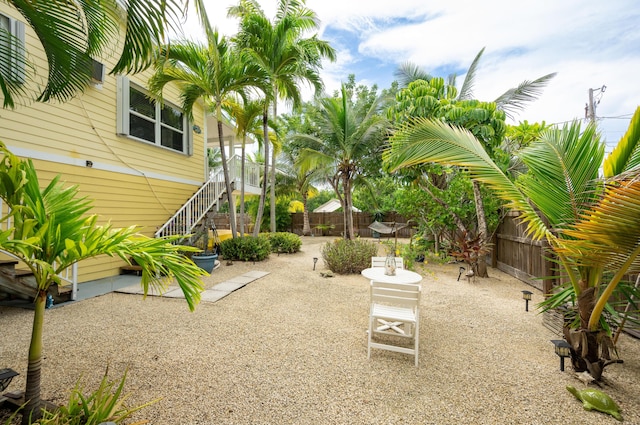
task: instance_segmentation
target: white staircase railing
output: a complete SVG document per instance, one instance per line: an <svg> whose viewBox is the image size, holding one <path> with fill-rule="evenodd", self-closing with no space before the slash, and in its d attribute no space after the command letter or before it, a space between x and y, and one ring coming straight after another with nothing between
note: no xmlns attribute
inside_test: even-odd
<svg viewBox="0 0 640 425"><path fill-rule="evenodd" d="M191 234L196 226L209 210L210 211L221 198L225 192L224 175L223 170L219 171L211 175L210 179L160 228L155 233L155 237L160 237L174 235L182 235ZM260 188L260 176L261 168L260 164L249 162L245 162L245 186ZM228 160L229 175L230 179L236 190L240 187L241 179L241 158L235 155Z"/></svg>
<svg viewBox="0 0 640 425"><path fill-rule="evenodd" d="M155 237L159 237L190 234L198 223L205 215L218 201L225 191L224 175L222 169L211 176L207 182L161 227L155 233Z"/></svg>
<svg viewBox="0 0 640 425"><path fill-rule="evenodd" d="M262 165L254 162L245 161L245 186L259 188ZM228 162L229 166L230 180L236 183L235 188L239 190L241 182L241 159L238 155L234 155Z"/></svg>

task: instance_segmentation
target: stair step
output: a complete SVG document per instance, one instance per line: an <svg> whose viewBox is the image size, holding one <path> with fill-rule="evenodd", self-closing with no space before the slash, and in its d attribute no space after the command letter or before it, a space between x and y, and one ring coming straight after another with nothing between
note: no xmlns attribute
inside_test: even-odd
<svg viewBox="0 0 640 425"><path fill-rule="evenodd" d="M33 275L32 271L28 269L16 269L15 272L15 276L16 278Z"/></svg>
<svg viewBox="0 0 640 425"><path fill-rule="evenodd" d="M0 260L0 267L3 266L17 265L20 262L17 260Z"/></svg>

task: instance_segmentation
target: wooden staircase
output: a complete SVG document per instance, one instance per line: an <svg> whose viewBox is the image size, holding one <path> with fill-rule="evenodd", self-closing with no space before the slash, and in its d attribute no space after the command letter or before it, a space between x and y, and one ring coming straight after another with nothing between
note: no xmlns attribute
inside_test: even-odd
<svg viewBox="0 0 640 425"><path fill-rule="evenodd" d="M0 301L15 300L15 299L32 301L36 296L37 292L37 287L35 279L30 270L15 268L21 261L9 259L7 260L0 260ZM57 285L52 285L48 292L53 296L54 304L71 300L72 290L71 286L60 287Z"/></svg>

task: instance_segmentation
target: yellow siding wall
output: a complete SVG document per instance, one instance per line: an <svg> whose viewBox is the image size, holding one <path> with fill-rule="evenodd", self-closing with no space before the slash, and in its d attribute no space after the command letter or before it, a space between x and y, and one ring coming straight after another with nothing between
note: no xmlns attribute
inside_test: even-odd
<svg viewBox="0 0 640 425"><path fill-rule="evenodd" d="M111 222L114 227L143 226L143 233L150 235L180 208L198 188L205 178L205 132L193 135L193 155L187 155L143 142L116 135L116 77L107 74L115 62L115 58L101 58L108 71L101 87L91 86L82 94L65 103L41 103L25 100L14 110L0 110L0 139L17 155L32 158L38 170L42 185L46 184L58 173L68 185L78 184L82 195L94 200L93 213L98 214L102 223ZM100 258L79 263L79 282L117 275L122 260ZM44 67L43 53L38 41L28 25L26 31L28 52L31 59L38 63L38 67ZM177 105L178 90L171 88L164 93L165 100ZM19 15L8 5L0 2L0 13L19 19ZM204 129L204 113L199 106L194 111L195 124ZM128 78L144 88L150 72ZM92 168L86 167L86 160L93 163ZM46 71L38 69L39 75L46 75Z"/></svg>

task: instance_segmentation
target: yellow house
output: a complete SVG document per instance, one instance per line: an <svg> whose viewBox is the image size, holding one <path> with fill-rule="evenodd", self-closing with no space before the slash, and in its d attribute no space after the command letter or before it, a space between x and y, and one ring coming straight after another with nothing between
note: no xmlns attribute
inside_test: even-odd
<svg viewBox="0 0 640 425"><path fill-rule="evenodd" d="M33 160L43 185L47 183L57 174L69 185L78 185L80 194L93 200L93 213L98 214L102 223L112 222L113 227L142 226L142 233L152 236L205 184L211 180L207 162L207 139L217 140L217 129L210 125L211 117L207 118L201 105L194 109L194 122L189 122L178 106L178 90L174 87L164 92L164 104L148 99L145 87L151 72L130 76L116 76L107 74L116 62L114 57L96 58L94 65L94 82L82 93L65 103L39 103L25 98L14 110L0 109L0 138L15 155ZM23 38L29 59L36 64L35 76L46 75L46 63L43 49L30 27L21 22L21 16L7 4L0 2L0 25ZM79 263L76 279L79 283L119 274L123 262L119 258L101 257Z"/></svg>

